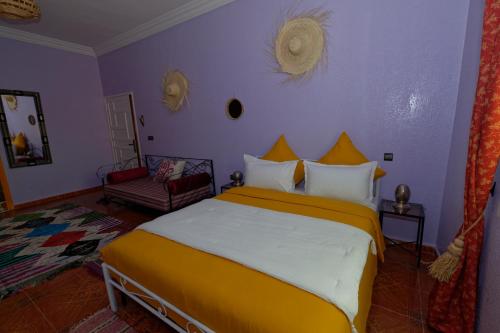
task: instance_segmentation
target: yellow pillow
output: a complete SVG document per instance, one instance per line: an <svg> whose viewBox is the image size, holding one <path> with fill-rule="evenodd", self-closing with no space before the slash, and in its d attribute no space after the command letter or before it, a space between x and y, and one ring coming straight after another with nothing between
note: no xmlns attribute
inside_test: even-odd
<svg viewBox="0 0 500 333"><path fill-rule="evenodd" d="M355 146L346 132L342 132L336 143L318 162L324 164L354 165L365 163L369 161ZM377 167L374 178L377 179L384 176L387 173L379 167Z"/></svg>
<svg viewBox="0 0 500 333"><path fill-rule="evenodd" d="M290 147L287 142L284 135L281 135L274 145L261 159L268 160L278 162L290 161L295 160L299 160L295 171L294 178L296 184L300 183L304 177L304 167L303 163Z"/></svg>

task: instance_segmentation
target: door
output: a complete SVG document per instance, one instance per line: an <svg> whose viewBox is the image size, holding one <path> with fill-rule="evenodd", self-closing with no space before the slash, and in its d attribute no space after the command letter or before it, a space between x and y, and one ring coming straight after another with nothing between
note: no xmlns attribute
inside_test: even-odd
<svg viewBox="0 0 500 333"><path fill-rule="evenodd" d="M125 168L131 168L136 167L141 165L140 153L135 116L135 111L133 105L133 98L131 92L124 94L116 95L106 97L106 105L113 155L115 163L126 163Z"/></svg>

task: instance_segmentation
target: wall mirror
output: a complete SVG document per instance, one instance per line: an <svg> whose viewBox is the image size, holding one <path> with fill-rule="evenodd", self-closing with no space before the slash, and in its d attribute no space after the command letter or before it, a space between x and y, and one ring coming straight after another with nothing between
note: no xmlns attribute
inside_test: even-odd
<svg viewBox="0 0 500 333"><path fill-rule="evenodd" d="M34 92L11 90L0 90L0 126L10 168L48 164L52 162L39 92Z"/></svg>
<svg viewBox="0 0 500 333"><path fill-rule="evenodd" d="M242 105L241 101L235 98L232 98L227 102L226 107L226 113L230 119L237 119L241 117L241 116L244 111L243 105Z"/></svg>

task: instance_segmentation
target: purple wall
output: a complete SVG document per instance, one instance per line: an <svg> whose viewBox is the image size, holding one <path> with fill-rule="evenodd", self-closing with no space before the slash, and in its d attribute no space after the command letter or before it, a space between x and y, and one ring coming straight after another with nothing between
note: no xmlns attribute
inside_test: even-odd
<svg viewBox="0 0 500 333"><path fill-rule="evenodd" d="M498 190L496 196L490 200L486 214L486 223L484 235L484 244L481 259L481 267L479 277L479 305L477 325L478 333L500 332L500 322L498 319L498 310L500 307L500 286L497 279L500 275L500 265L497 264L500 262L500 196ZM500 168L497 168L496 181L500 182Z"/></svg>
<svg viewBox="0 0 500 333"><path fill-rule="evenodd" d="M485 240L482 252L479 285L479 305L477 327L478 325L478 333L500 332L500 323L498 316L500 305L500 286L497 281L500 274L500 196L498 190L496 196L490 201L486 216ZM495 181L500 182L500 168L498 168Z"/></svg>
<svg viewBox="0 0 500 333"><path fill-rule="evenodd" d="M282 84L283 77L273 72L273 61L266 51L283 15L296 1L239 0L229 5L99 58L104 95L134 91L137 113L145 116L146 126L140 129L142 152L214 158L218 185L226 183L232 170L243 168L242 153L263 154L283 132L292 147L303 158L318 158L333 145L342 130L347 130L356 144L370 159L381 160L384 152L394 152L395 161L381 163L388 173L383 182L382 196L392 198L393 190L398 183L409 183L413 193L412 200L426 204L427 212L425 243L435 244L439 220L457 96L469 1L463 0L401 2L397 0L372 1L368 0L310 1L300 3L307 9L322 5L333 13L328 31L329 37L328 67L305 82ZM162 106L161 83L163 75L168 68L178 68L185 72L191 83L189 106L177 113L170 112ZM388 221L386 233L402 239L414 238L416 226L411 223ZM233 95L241 99L246 111L240 121L229 120L224 113L225 101ZM155 141L146 141L147 135L154 135Z"/></svg>
<svg viewBox="0 0 500 333"><path fill-rule="evenodd" d="M479 68L484 0L470 1L470 4L465 43L463 54L462 65L456 112L453 128L452 142L450 150L446 176L445 189L442 204L442 208L437 245L438 249L445 250L449 243L454 237L459 227L463 221L464 187L470 123L475 96Z"/></svg>
<svg viewBox="0 0 500 333"><path fill-rule="evenodd" d="M0 147L0 156L4 164L13 198L16 204L91 187L99 184L94 172L98 166L110 161L112 157L105 115L102 90L97 62L95 58L12 40L0 38L2 71L0 77L0 88L40 92L42 105L47 128L53 163L48 165L10 169L7 162L4 146Z"/></svg>

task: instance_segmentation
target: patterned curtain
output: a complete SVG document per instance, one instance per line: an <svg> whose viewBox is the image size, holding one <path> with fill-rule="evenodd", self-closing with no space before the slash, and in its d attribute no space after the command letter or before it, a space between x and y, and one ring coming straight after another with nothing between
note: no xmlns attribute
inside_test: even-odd
<svg viewBox="0 0 500 333"><path fill-rule="evenodd" d="M464 214L464 223L460 231L465 230L480 216L486 207L500 155L500 0L486 0L484 15L481 56L479 76L475 102L471 121L464 197L465 201ZM428 323L438 331L450 333L473 332L475 327L475 318L477 298L477 287L479 260L483 241L484 219L465 235L464 250L457 268L449 282L436 284L429 300Z"/></svg>

